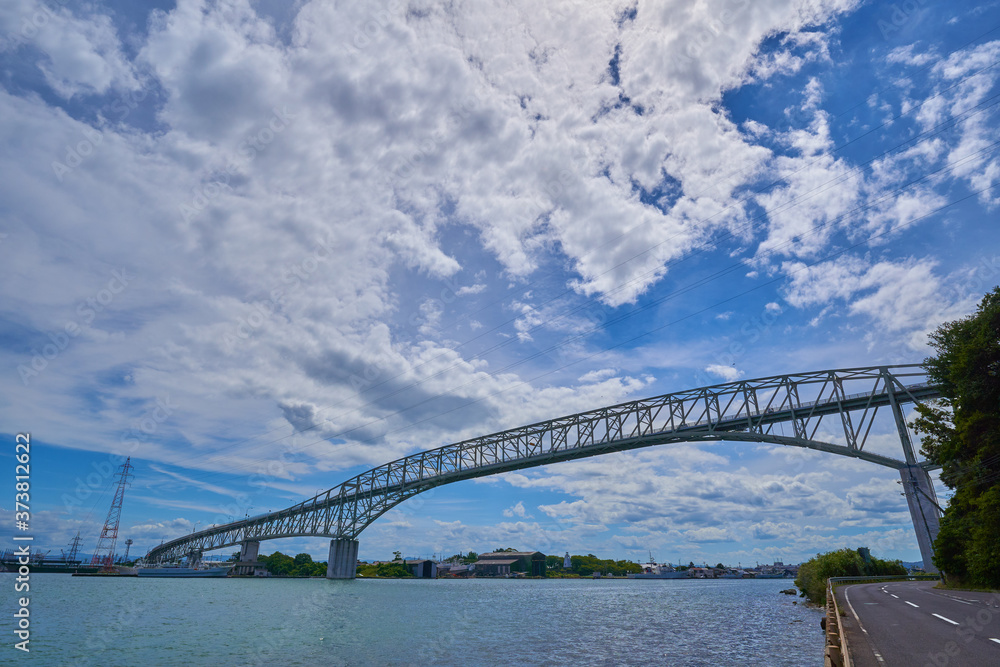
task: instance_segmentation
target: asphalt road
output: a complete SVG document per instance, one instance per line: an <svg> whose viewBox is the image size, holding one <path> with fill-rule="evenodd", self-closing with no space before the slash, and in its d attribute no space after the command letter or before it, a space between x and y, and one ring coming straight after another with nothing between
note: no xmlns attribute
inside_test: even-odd
<svg viewBox="0 0 1000 667"><path fill-rule="evenodd" d="M853 662L858 667L959 667L1000 666L1000 594L936 590L934 581L920 581L848 585L837 588L838 605L848 616L842 617Z"/></svg>

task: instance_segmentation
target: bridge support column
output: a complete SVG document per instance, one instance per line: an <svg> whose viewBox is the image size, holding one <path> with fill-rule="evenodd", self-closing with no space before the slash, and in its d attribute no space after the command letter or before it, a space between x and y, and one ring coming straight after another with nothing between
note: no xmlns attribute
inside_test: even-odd
<svg viewBox="0 0 1000 667"><path fill-rule="evenodd" d="M241 562L246 562L257 561L260 545L260 541L246 541L241 544L240 559Z"/></svg>
<svg viewBox="0 0 1000 667"><path fill-rule="evenodd" d="M357 556L359 544L357 540L345 538L331 539L326 577L330 579L354 579L356 572Z"/></svg>
<svg viewBox="0 0 1000 667"><path fill-rule="evenodd" d="M233 567L232 574L240 576L254 576L260 574L266 574L265 566L257 560L260 546L260 541L254 540L241 542L241 547L239 560Z"/></svg>
<svg viewBox="0 0 1000 667"><path fill-rule="evenodd" d="M934 554L933 543L938 534L940 513L937 504L937 499L933 484L927 471L915 464L899 470L925 571L936 574L938 570L931 560Z"/></svg>
<svg viewBox="0 0 1000 667"><path fill-rule="evenodd" d="M916 464L916 452L908 430L906 422L891 380L886 378L886 386L890 403L900 438L907 466L899 470L912 521L915 531L925 571L929 573L939 572L932 560L934 554L933 543L938 534L940 514L936 494L928 472Z"/></svg>

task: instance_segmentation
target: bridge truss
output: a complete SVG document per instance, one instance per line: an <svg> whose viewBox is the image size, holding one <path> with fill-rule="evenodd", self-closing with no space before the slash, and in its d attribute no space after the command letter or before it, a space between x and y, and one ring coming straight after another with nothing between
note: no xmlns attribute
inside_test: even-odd
<svg viewBox="0 0 1000 667"><path fill-rule="evenodd" d="M146 555L146 562L162 562L205 551L262 540L298 536L319 536L352 541L380 515L412 496L441 485L482 476L643 447L680 442L741 441L797 446L851 457L900 470L925 565L930 563L931 545L937 531L937 502L927 471L935 467L926 462L918 463L907 431L901 406L933 399L940 395L917 364L817 371L718 384L610 406L519 427L421 452L373 468L292 507L202 530L157 546ZM892 412L901 439L903 458L898 459L866 449L877 414L887 409Z"/></svg>

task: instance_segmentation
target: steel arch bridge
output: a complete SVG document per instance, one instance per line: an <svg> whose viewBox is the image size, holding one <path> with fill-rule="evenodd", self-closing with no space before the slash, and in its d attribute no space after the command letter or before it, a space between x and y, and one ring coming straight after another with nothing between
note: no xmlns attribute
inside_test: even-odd
<svg viewBox="0 0 1000 667"><path fill-rule="evenodd" d="M163 562L228 546L243 545L241 561L255 561L260 540L302 536L331 537L328 578L353 578L359 534L381 515L405 500L437 486L498 473L656 445L685 442L742 441L802 447L856 458L899 470L925 567L931 568L932 543L938 531L939 508L928 471L937 466L917 460L900 406L939 398L939 389L928 383L926 373L919 365L896 365L815 371L719 384L629 402L523 426L417 453L373 468L292 507L221 525L216 525L157 546L144 557L147 563ZM902 445L902 460L865 450L877 414L886 408L892 413Z"/></svg>

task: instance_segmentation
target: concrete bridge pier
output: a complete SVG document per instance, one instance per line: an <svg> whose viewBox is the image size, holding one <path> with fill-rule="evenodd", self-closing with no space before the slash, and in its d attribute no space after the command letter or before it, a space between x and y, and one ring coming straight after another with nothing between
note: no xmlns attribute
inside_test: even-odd
<svg viewBox="0 0 1000 667"><path fill-rule="evenodd" d="M256 540L249 540L241 543L240 555L239 560L233 567L233 574L240 576L255 576L265 566L257 560L260 546L260 541Z"/></svg>
<svg viewBox="0 0 1000 667"><path fill-rule="evenodd" d="M331 539L326 577L330 579L355 579L357 558L359 544L357 540L346 538Z"/></svg>
<svg viewBox="0 0 1000 667"><path fill-rule="evenodd" d="M241 544L240 559L241 562L248 562L257 561L260 545L260 541L246 541Z"/></svg>

